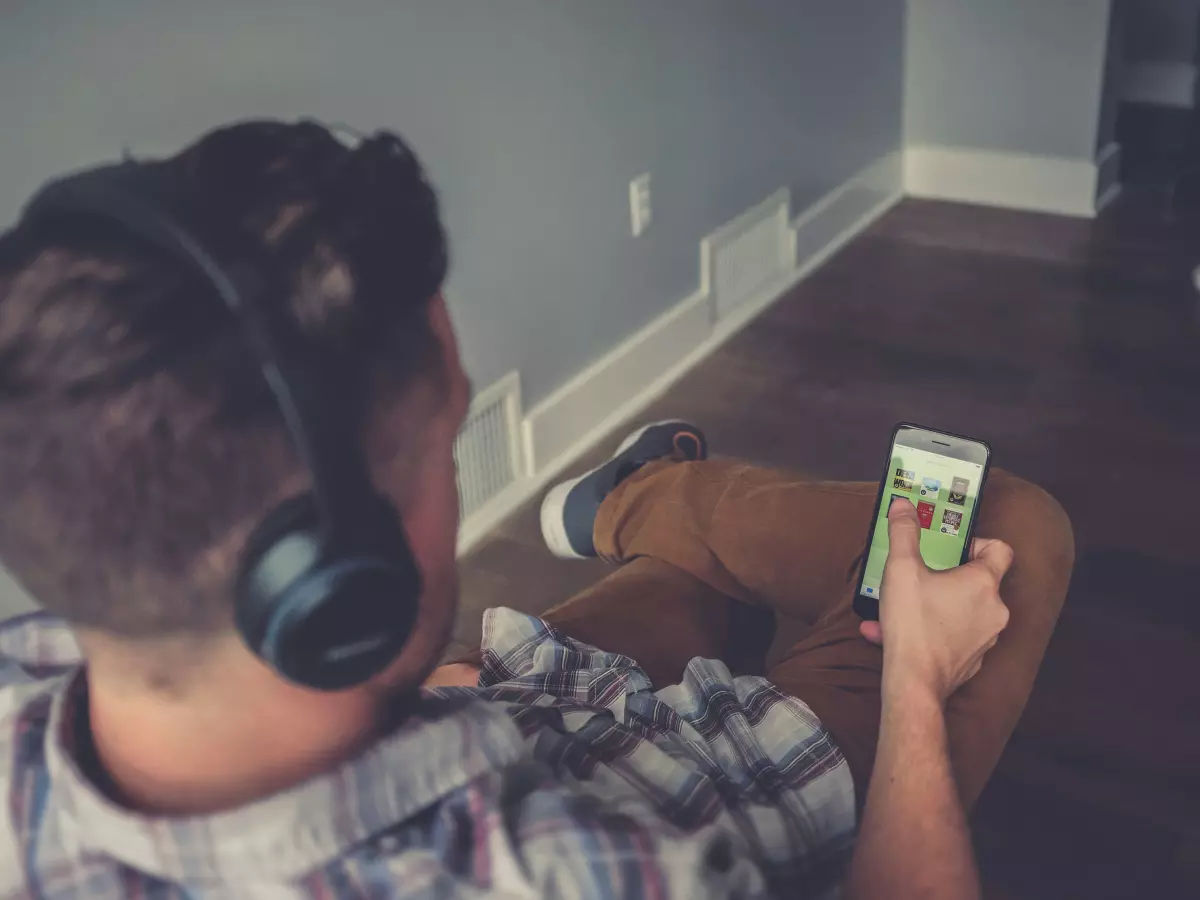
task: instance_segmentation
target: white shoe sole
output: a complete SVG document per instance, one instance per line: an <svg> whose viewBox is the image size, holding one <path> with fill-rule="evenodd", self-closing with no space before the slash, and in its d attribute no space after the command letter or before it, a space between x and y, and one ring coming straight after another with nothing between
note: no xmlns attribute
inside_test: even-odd
<svg viewBox="0 0 1200 900"><path fill-rule="evenodd" d="M593 556L578 553L571 545L565 526L563 511L569 493L577 484L587 478L636 443L649 429L670 424L689 425L681 420L668 419L652 423L636 430L625 438L614 453L600 465L577 477L558 484L547 493L540 508L540 524L543 538L550 552L557 557L564 559L587 559Z"/></svg>
<svg viewBox="0 0 1200 900"><path fill-rule="evenodd" d="M584 475L557 485L549 491L543 501L540 512L540 522L542 535L547 547L554 556L564 559L584 559L588 557L575 551L570 543L565 527L563 515L563 508L570 490L588 475Z"/></svg>

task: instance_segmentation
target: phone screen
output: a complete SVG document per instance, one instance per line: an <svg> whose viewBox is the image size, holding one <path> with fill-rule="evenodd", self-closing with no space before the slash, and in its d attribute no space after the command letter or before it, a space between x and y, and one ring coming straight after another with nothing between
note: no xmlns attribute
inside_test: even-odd
<svg viewBox="0 0 1200 900"><path fill-rule="evenodd" d="M891 450L891 460L883 487L882 498L874 525L860 590L863 596L878 600L889 547L887 515L891 504L897 496L916 505L921 527L920 550L925 563L934 570L951 568L961 563L978 499L984 472L984 465L925 449L904 445L905 433L928 437L929 432L899 431Z"/></svg>

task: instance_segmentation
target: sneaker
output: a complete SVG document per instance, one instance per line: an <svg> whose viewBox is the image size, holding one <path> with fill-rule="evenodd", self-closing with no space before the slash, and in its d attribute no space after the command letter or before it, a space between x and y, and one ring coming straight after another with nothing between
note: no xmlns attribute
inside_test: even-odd
<svg viewBox="0 0 1200 900"><path fill-rule="evenodd" d="M583 475L560 484L550 490L541 505L541 530L548 548L556 556L567 559L591 558L597 555L593 540L594 523L602 502L617 485L647 462L667 458L683 461L704 460L707 456L707 445L703 433L693 425L679 420L668 420L644 426L628 436L608 461Z"/></svg>

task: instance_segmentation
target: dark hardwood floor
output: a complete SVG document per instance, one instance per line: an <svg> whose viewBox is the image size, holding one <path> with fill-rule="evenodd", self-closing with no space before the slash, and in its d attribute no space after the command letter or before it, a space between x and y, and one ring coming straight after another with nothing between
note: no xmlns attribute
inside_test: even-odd
<svg viewBox="0 0 1200 900"><path fill-rule="evenodd" d="M1200 227L1167 217L1161 191L1132 190L1095 222L907 200L683 379L641 418L681 415L705 426L715 451L834 478L873 479L892 424L908 419L984 437L993 444L995 463L1040 483L1060 499L1074 521L1080 554L1070 596L1027 711L972 821L991 898L1159 898L1200 896L1200 428L1200 314L1189 271L1200 258ZM480 609L498 603L538 612L603 575L604 564L557 562L540 545L534 504L508 522L464 563L460 643L477 642ZM611 451L615 436L576 468L584 468Z"/></svg>

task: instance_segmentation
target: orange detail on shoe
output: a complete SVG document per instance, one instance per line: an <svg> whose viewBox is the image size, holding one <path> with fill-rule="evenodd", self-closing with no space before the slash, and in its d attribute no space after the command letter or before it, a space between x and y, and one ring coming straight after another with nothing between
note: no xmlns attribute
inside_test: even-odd
<svg viewBox="0 0 1200 900"><path fill-rule="evenodd" d="M691 432L682 431L676 433L673 437L673 443L677 455L685 460L695 460L699 458L701 454L702 442L699 436ZM680 443L681 439L688 439L694 443L694 449L690 452Z"/></svg>

